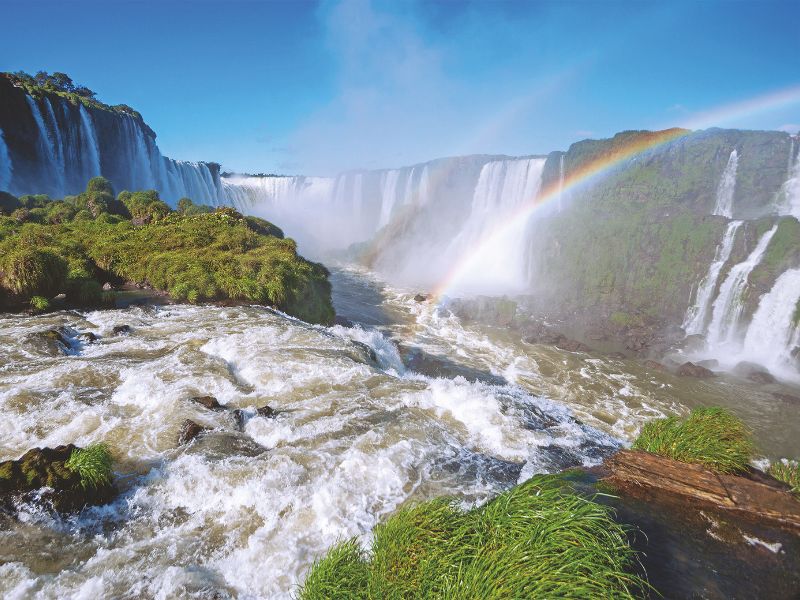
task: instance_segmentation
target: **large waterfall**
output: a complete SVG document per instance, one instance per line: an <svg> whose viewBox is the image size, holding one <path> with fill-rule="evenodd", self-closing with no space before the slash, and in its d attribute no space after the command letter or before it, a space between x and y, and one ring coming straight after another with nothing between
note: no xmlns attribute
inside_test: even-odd
<svg viewBox="0 0 800 600"><path fill-rule="evenodd" d="M782 190L783 198L783 202L779 209L779 214L792 215L800 220L800 151L794 159L792 155L795 148L794 138L792 138L790 147L789 170L788 178L784 185Z"/></svg>
<svg viewBox="0 0 800 600"><path fill-rule="evenodd" d="M716 198L716 202L713 214L717 215L721 215L729 218L733 218L733 201L735 189L738 164L738 153L735 148L730 155L717 190Z"/></svg>
<svg viewBox="0 0 800 600"><path fill-rule="evenodd" d="M165 200L174 204L181 197L189 197L198 202L210 204L224 203L226 198L216 165L172 160L161 155L152 132L141 120L125 113L72 103L56 95L46 95L36 98L19 89L13 88L3 100L10 102L18 97L20 103L15 112L0 111L4 135L0 141L0 189L17 195L43 193L55 198L82 192L89 178L99 175L109 178L117 190L157 189Z"/></svg>
<svg viewBox="0 0 800 600"><path fill-rule="evenodd" d="M709 267L708 272L698 286L694 304L689 307L683 324L683 328L687 335L699 334L704 331L711 302L722 269L730 257L736 234L742 224L742 221L731 221L727 227L722 240L716 249L714 259Z"/></svg>
<svg viewBox="0 0 800 600"><path fill-rule="evenodd" d="M729 346L737 341L743 306L743 295L748 283L749 275L760 262L777 228L776 224L760 238L755 248L744 261L733 266L721 286L717 297L713 304L712 320L708 327L707 342L710 348Z"/></svg>

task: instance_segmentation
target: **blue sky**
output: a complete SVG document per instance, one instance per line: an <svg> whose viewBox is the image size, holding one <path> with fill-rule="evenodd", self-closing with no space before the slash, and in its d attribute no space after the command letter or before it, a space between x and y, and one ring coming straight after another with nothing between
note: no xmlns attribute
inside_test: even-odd
<svg viewBox="0 0 800 600"><path fill-rule="evenodd" d="M155 130L163 153L179 159L217 161L233 171L325 174L349 168L399 166L442 156L471 153L536 154L566 147L585 137L605 137L624 129L658 128L687 123L760 129L795 128L800 124L800 101L724 116L715 108L800 85L800 2L674 2L473 2L453 0L438 2L347 0L324 2L282 2L190 0L84 1L0 0L4 25L0 45L0 70L63 71L96 91L103 101L135 106Z"/></svg>

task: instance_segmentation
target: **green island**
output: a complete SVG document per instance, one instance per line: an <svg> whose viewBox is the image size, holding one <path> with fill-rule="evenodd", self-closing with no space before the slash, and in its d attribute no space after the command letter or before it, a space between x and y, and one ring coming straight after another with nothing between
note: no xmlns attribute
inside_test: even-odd
<svg viewBox="0 0 800 600"><path fill-rule="evenodd" d="M18 197L0 192L0 310L18 310L29 307L39 311L47 310L62 293L67 307L99 306L112 300L102 286L132 283L169 294L172 299L186 302L229 301L264 304L311 323L331 324L334 316L326 267L298 256L296 242L283 236L281 229L263 219L242 215L233 209L196 205L188 198L181 199L174 211L153 190L115 193L110 182L101 176L91 179L83 193L55 201L41 194Z"/></svg>

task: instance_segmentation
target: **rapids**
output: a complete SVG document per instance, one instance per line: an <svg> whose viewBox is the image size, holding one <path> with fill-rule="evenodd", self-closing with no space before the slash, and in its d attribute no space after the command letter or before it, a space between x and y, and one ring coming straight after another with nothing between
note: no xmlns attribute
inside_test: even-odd
<svg viewBox="0 0 800 600"><path fill-rule="evenodd" d="M336 312L356 326L314 327L264 308L174 305L85 312L59 312L42 316L0 315L0 411L0 460L15 458L31 447L105 440L113 450L121 494L113 504L61 519L34 506L22 506L19 520L0 516L0 596L5 598L290 597L312 561L339 539L355 535L368 545L370 528L404 503L450 493L470 505L537 473L599 462L608 452L630 442L645 420L706 404L728 405L748 422L769 458L800 455L800 444L791 430L790 405L748 383L722 376L715 381L686 380L645 369L638 363L522 343L510 332L463 324L443 305L414 301L414 291L391 288L363 272L341 269L332 275ZM37 333L58 326L102 336L90 345L74 341L66 353L56 353L39 343ZM248 417L241 432L229 412L211 412L187 399L210 393L226 406L245 409ZM187 417L214 430L185 447L177 446L178 429ZM258 417L254 409L268 404L279 412L275 418ZM113 336L114 325L130 324L130 335Z"/></svg>

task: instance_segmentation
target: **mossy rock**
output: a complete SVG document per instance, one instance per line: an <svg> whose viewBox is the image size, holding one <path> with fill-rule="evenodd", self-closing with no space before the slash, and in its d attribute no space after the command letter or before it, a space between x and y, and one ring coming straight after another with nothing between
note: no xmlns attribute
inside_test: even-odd
<svg viewBox="0 0 800 600"><path fill-rule="evenodd" d="M116 493L116 489L107 470L99 481L87 485L86 475L79 469L72 466L69 458L86 451L71 444L50 448L39 448L31 449L18 459L0 462L0 505L13 513L15 500L33 501L40 499L57 511L63 513L75 512L89 505L97 505L110 502Z"/></svg>

